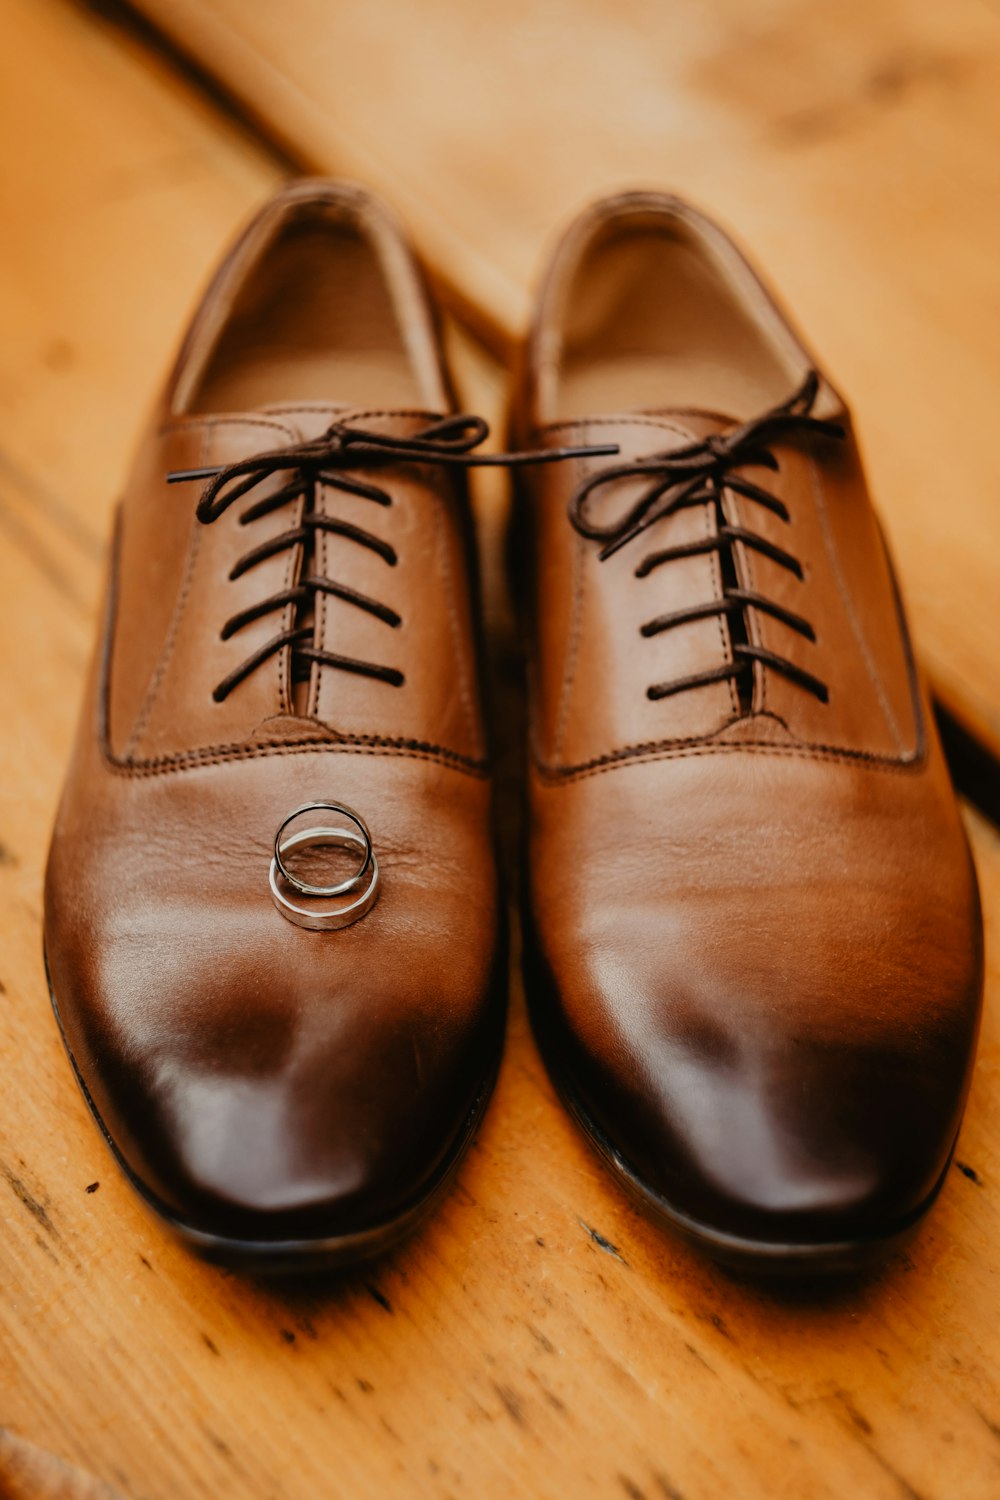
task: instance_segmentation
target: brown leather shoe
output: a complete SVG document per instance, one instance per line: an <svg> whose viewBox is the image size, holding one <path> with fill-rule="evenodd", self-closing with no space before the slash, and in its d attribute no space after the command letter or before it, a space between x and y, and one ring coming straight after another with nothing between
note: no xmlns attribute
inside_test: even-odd
<svg viewBox="0 0 1000 1500"><path fill-rule="evenodd" d="M282 192L256 218L222 266L194 322L127 486L117 528L107 615L50 853L44 934L52 989L69 1052L95 1115L128 1177L186 1241L210 1257L263 1267L344 1261L384 1247L412 1226L450 1176L484 1107L500 1054L504 960L473 622L471 540L466 498L453 466L467 461L483 424L454 417L431 312L411 255L387 211L354 187L305 181ZM289 822L278 844L287 876L272 861L277 830L301 804L325 804Z"/></svg>
<svg viewBox="0 0 1000 1500"><path fill-rule="evenodd" d="M514 421L521 442L548 445L599 437L620 443L621 457L543 471L521 486L517 537L533 571L527 607L531 679L530 874L527 902L528 991L548 1064L567 1101L619 1177L672 1226L722 1259L751 1268L857 1265L910 1228L935 1198L950 1160L969 1082L982 994L981 922L975 875L879 528L869 502L849 414L744 260L718 228L681 203L654 193L632 193L596 205L571 228L546 276Z"/></svg>

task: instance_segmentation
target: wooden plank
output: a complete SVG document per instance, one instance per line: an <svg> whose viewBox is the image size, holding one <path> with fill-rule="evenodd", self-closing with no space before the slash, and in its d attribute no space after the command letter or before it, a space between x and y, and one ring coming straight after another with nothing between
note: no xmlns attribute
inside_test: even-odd
<svg viewBox="0 0 1000 1500"><path fill-rule="evenodd" d="M980 1059L956 1167L924 1235L876 1279L828 1297L777 1297L730 1280L645 1222L617 1192L556 1103L530 1039L518 985L498 1095L453 1193L417 1240L355 1277L273 1287L203 1266L175 1247L137 1204L112 1164L78 1097L48 1009L39 938L42 868L91 630L113 485L189 295L234 222L273 178L276 169L149 58L60 0L5 0L8 45L0 52L0 97L18 125L3 132L3 176L20 171L16 212L5 213L0 309L21 321L0 348L0 408L13 459L0 475L0 641L9 709L0 728L0 1057L0 1421L14 1436L0 1443L0 1469L29 1442L109 1484L123 1500L384 1500L385 1496L685 1500L993 1499L1000 1474L1000 1349L997 1341L1000 1135L1000 837L971 815L989 923L990 997ZM516 776L517 710L493 545L487 578L501 680L506 787ZM452 343L473 405L496 406L503 378L458 334ZM499 489L479 491L481 525L497 539L504 497ZM116 151L133 163L125 198L101 189ZM179 147L189 175L163 181L153 168ZM73 357L54 370L39 352L68 340ZM503 821L513 826L517 799L508 792ZM50 1464L36 1492L61 1477Z"/></svg>
<svg viewBox="0 0 1000 1500"><path fill-rule="evenodd" d="M772 276L859 415L880 506L889 523L925 657L940 698L1000 755L1000 659L990 624L1000 586L1000 507L995 502L994 414L1000 402L1000 299L996 294L996 251L1000 225L1000 12L979 0L826 3L822 0L770 0L749 8L740 0L555 0L541 9L531 0L497 8L428 0L417 21L408 0L330 6L325 0L285 0L279 7L234 0L133 0L138 7L190 51L309 166L356 175L390 195L403 208L452 303L506 349L522 330L543 246L557 226L594 194L627 182L669 186L729 221Z"/></svg>

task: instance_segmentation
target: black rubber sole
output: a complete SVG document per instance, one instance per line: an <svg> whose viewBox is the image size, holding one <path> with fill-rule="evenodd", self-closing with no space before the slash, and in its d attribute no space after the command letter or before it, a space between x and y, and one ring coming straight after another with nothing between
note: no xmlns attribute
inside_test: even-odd
<svg viewBox="0 0 1000 1500"><path fill-rule="evenodd" d="M494 1088L499 1069L500 1040L495 1047L496 1063L483 1079L457 1138L418 1198L394 1218L348 1233L261 1240L234 1237L203 1230L180 1218L139 1180L121 1153L96 1106L77 1063L63 1025L45 954L45 967L51 1005L72 1070L89 1111L121 1173L146 1208L190 1251L209 1263L252 1274L280 1276L295 1273L349 1270L397 1247L415 1231L446 1194L478 1128ZM498 1018L501 1038L505 1016L502 1010Z"/></svg>
<svg viewBox="0 0 1000 1500"><path fill-rule="evenodd" d="M792 1242L768 1241L729 1234L685 1214L647 1182L618 1149L590 1113L563 1061L569 1048L549 1014L555 1002L546 997L549 989L532 933L530 916L525 912L522 923L524 980L533 1032L548 1073L565 1107L589 1144L627 1195L649 1218L730 1272L755 1278L794 1281L863 1274L876 1270L886 1259L905 1246L935 1202L947 1176L955 1144L932 1191L910 1215L876 1235L825 1242Z"/></svg>

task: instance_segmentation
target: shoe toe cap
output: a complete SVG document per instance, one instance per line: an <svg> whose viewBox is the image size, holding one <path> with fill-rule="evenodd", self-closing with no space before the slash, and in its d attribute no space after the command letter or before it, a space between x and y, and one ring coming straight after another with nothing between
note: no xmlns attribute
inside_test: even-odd
<svg viewBox="0 0 1000 1500"><path fill-rule="evenodd" d="M354 1235L407 1215L432 1188L462 1143L467 1125L495 1067L502 1000L499 964L480 948L441 963L440 934L431 920L400 933L391 944L348 928L336 949L276 918L277 930L261 935L257 923L216 951L212 966L197 962L198 945L164 941L141 963L119 964L96 975L101 1000L69 993L63 1016L69 1049L96 1112L133 1182L163 1215L194 1234L261 1242ZM57 1005L63 1000L58 974L53 975Z"/></svg>
<svg viewBox="0 0 1000 1500"><path fill-rule="evenodd" d="M888 965L876 950L846 946L836 962L837 941L826 931L813 948L743 925L718 921L696 928L666 913L656 928L634 911L615 916L615 940L579 945L588 958L559 989L550 970L540 969L541 1025L555 1069L569 1085L597 1132L639 1182L675 1214L719 1233L776 1244L830 1242L889 1233L919 1213L933 1194L952 1151L968 1083L978 1022L979 996L973 951L965 968L922 967L919 947L910 966Z"/></svg>

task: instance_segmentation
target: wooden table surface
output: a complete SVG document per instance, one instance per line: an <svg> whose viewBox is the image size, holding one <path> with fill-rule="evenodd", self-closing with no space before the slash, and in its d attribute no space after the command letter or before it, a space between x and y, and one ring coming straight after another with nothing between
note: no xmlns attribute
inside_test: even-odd
<svg viewBox="0 0 1000 1500"><path fill-rule="evenodd" d="M126 28L60 0L0 0L0 328L0 657L5 669L0 778L0 1496L5 1500L492 1500L513 1495L548 1500L993 1500L1000 1491L1000 836L967 808L987 916L989 976L983 1041L957 1162L924 1233L875 1278L831 1291L778 1295L727 1277L648 1223L620 1196L556 1103L530 1039L517 980L499 1090L452 1195L416 1240L357 1276L276 1287L206 1267L179 1250L139 1206L117 1173L78 1096L49 1011L39 943L43 862L93 633L110 513L136 430L191 302L222 242L283 173L285 164ZM754 31L736 0L696 24L718 44L723 19L751 50L753 69L700 50L700 88L717 99L709 124L685 90L660 102L661 125L718 167L698 196L708 203L729 180L726 208L783 278L856 394L876 468L889 483L893 529L929 659L971 722L1000 715L1000 667L977 589L997 584L996 507L986 483L1000 297L985 281L1000 205L987 191L996 146L1000 14L974 5L761 5ZM554 173L561 146L515 134L505 156L470 85L454 101L451 126L468 109L468 128L422 160L402 207L432 247L418 198L435 181L434 210L462 240L492 201L483 184L470 206L453 171L484 153L498 199L539 195L533 215L468 245L486 264L548 231L549 213L525 163ZM231 3L232 24L314 14L340 29L347 60L327 70L331 116L366 97L347 42L365 34L374 58L394 61L365 119L398 96L400 46L423 66L475 34L480 7L426 0L403 26L401 5ZM505 497L498 480L476 490L495 659L513 725L509 624L496 561ZM967 239L909 201L922 176L945 193L942 136L893 177L930 115L954 144L954 198L978 172L984 202L964 205ZM767 116L756 142L786 157L761 179L764 202L783 203L784 221L771 225L738 158L724 177L721 161L746 109ZM579 3L579 17L612 44L672 10L694 29L696 8ZM470 405L500 411L503 369L454 328L451 339ZM553 51L563 5L512 6L527 67ZM623 132L620 66L601 54L608 86L588 102L591 140ZM370 172L349 132L336 158L332 125L323 160L372 179L393 148L388 128L372 129ZM858 204L869 205L872 233L912 242L892 282L879 286L876 256L858 230ZM935 424L906 414L947 340L954 344ZM855 99L851 81L873 37L900 59L897 72ZM679 58L648 55L637 77L647 108L656 77L693 67L694 44ZM568 134L581 129L583 105L563 78L553 80ZM840 89L810 90L811 48L820 45ZM399 187L421 154L408 127L397 132ZM432 78L422 86L423 130L444 130ZM516 322L522 261L514 255L503 316ZM517 789L508 770L503 803L511 835ZM850 225L831 238L836 185ZM552 198L552 218L581 185L578 175ZM815 221L802 206L809 171L815 172ZM797 117L808 139L799 147L781 135ZM228 0L200 0L204 17L224 16ZM881 306L891 338L870 325ZM693 175L675 156L672 180Z"/></svg>

